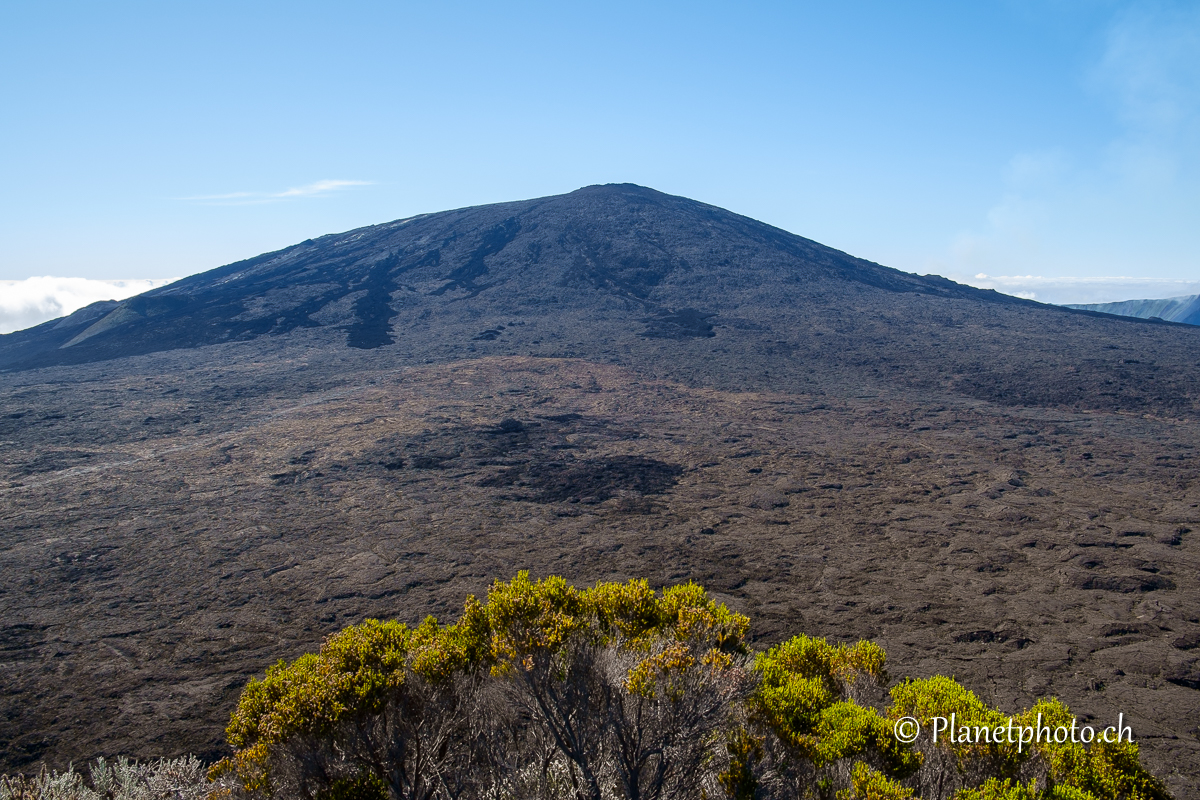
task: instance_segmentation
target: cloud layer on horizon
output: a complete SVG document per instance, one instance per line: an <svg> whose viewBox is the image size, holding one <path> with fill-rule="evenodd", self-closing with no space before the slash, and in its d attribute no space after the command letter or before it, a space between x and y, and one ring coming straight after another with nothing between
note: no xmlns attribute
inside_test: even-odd
<svg viewBox="0 0 1200 800"><path fill-rule="evenodd" d="M0 281L0 334L21 330L71 313L91 303L103 300L120 300L172 282L178 278L156 279L109 280L44 276ZM952 280L976 287L1052 304L1112 302L1137 299L1157 299L1200 294L1200 280L1192 281L1127 277L1084 277L998 276L979 273L971 276L948 275Z"/></svg>
<svg viewBox="0 0 1200 800"><path fill-rule="evenodd" d="M65 316L89 304L104 300L121 300L177 280L178 278L155 279L107 280L45 276L0 281L0 334L25 329L59 317Z"/></svg>
<svg viewBox="0 0 1200 800"><path fill-rule="evenodd" d="M993 289L1001 293L1052 304L1077 304L1100 303L1145 299L1159 299L1200 294L1200 280L1193 281L1136 277L1049 277L1033 275L1017 276L998 276L978 273L972 276L948 275L952 280L982 289Z"/></svg>

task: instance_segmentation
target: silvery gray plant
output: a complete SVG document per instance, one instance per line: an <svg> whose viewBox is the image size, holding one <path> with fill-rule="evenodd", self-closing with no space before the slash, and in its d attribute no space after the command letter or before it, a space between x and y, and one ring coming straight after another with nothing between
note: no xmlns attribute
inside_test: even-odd
<svg viewBox="0 0 1200 800"><path fill-rule="evenodd" d="M71 766L64 772L44 770L36 776L0 776L0 800L200 800L214 788L205 778L205 766L195 755L175 759L140 762L121 757L114 762L99 758L90 767L88 780Z"/></svg>

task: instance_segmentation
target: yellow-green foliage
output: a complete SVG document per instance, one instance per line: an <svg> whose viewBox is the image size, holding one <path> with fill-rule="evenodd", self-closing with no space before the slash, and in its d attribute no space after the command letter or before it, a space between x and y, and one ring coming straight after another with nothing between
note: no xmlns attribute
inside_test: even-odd
<svg viewBox="0 0 1200 800"><path fill-rule="evenodd" d="M745 652L745 637L749 628L749 619L743 615L732 612L725 606L710 599L703 588L697 584L689 583L664 589L658 604L659 610L658 630L673 636L679 641L696 640L708 643L715 649L726 652Z"/></svg>
<svg viewBox="0 0 1200 800"><path fill-rule="evenodd" d="M1038 800L1038 794L1035 782L1023 784L1007 779L990 778L980 787L964 789L956 794L954 800Z"/></svg>
<svg viewBox="0 0 1200 800"><path fill-rule="evenodd" d="M329 731L349 711L370 713L381 705L389 693L404 682L404 669L413 632L401 623L368 620L361 625L348 628L326 640L318 654L306 654L289 664L282 661L268 669L264 680L252 680L243 693L227 731L230 743L238 749L260 742L277 742L297 732L317 734Z"/></svg>
<svg viewBox="0 0 1200 800"><path fill-rule="evenodd" d="M730 800L754 800L758 783L752 766L763 758L762 742L743 728L740 727L726 733L725 749L729 760L728 768L718 773L717 782Z"/></svg>
<svg viewBox="0 0 1200 800"><path fill-rule="evenodd" d="M756 667L763 675L764 683L780 683L792 678L817 679L831 695L843 694L847 686L865 678L883 684L887 679L885 668L886 657L884 651L873 642L861 641L853 645L831 644L822 638L813 638L802 634L756 657Z"/></svg>
<svg viewBox="0 0 1200 800"><path fill-rule="evenodd" d="M1164 785L1140 766L1137 745L1131 742L1081 744L1048 742L1042 737L1023 746L1008 739L1019 739L1018 728L1071 728L1074 718L1067 706L1055 698L1041 700L1030 709L1012 716L1013 734L1006 732L1002 742L959 741L952 743L947 731L941 734L938 744L955 755L959 770L965 772L970 764L984 761L995 777L979 787L959 793L961 800L1019 799L1039 797L1057 800L1164 800L1169 797ZM1010 716L986 704L950 677L937 676L922 680L906 680L892 689L893 704L888 710L888 718L917 717L925 731L931 730L933 717L953 718L956 730L1008 727ZM1009 780L1026 761L1039 756L1048 768L1048 787L1040 796L1034 787Z"/></svg>
<svg viewBox="0 0 1200 800"><path fill-rule="evenodd" d="M1063 785L1059 785L1048 790L1040 800L1101 800L1095 796L1082 790Z"/></svg>
<svg viewBox="0 0 1200 800"><path fill-rule="evenodd" d="M1076 797L1117 798L1132 800L1161 800L1170 797L1164 785L1143 769L1139 762L1137 745L1131 741L1109 742L1099 740L1089 746L1077 743L1036 743L1035 748L1048 765L1055 798L1072 799ZM1066 705L1055 699L1041 700L1017 718L1022 725L1037 725L1040 716L1041 724L1052 729L1071 726L1073 717Z"/></svg>
<svg viewBox="0 0 1200 800"><path fill-rule="evenodd" d="M609 636L616 635L630 642L640 641L661 625L661 600L645 580L632 580L625 583L608 582L600 583L584 592L584 601L593 617L599 632Z"/></svg>
<svg viewBox="0 0 1200 800"><path fill-rule="evenodd" d="M479 608L490 634L488 656L499 672L515 666L528 666L533 655L556 652L570 642L606 643L617 642L628 649L644 648L652 641L705 642L715 651L742 652L750 620L709 599L703 588L693 583L668 588L657 595L644 580L621 583L601 583L582 592L556 576L533 582L525 571L509 582L497 581L489 591L486 605Z"/></svg>
<svg viewBox="0 0 1200 800"><path fill-rule="evenodd" d="M887 713L892 720L907 716L919 719L923 731L932 734L934 716L951 721L956 732L963 728L992 730L1009 725L1009 716L982 702L975 694L948 677L937 676L928 679L903 681L890 691L893 702ZM938 744L953 753L960 772L972 768L985 769L997 777L1013 777L1022 764L1034 755L1031 749L1007 740L1007 733L1004 742L980 741L974 736L951 743L950 731L940 733Z"/></svg>
<svg viewBox="0 0 1200 800"><path fill-rule="evenodd" d="M665 647L662 651L646 657L629 670L625 683L626 692L648 698L652 698L661 693L672 700L680 700L685 690L681 681L675 679L683 677L685 673L695 665L696 660L687 647L676 641Z"/></svg>
<svg viewBox="0 0 1200 800"><path fill-rule="evenodd" d="M490 628L486 612L472 595L467 599L463 614L457 622L449 626L439 626L434 617L427 618L417 630L410 645L412 671L434 684L443 684L458 675L475 669L480 665L491 663L491 654L489 648Z"/></svg>
<svg viewBox="0 0 1200 800"><path fill-rule="evenodd" d="M515 664L531 666L529 660L535 653L556 651L578 634L586 632L590 627L584 594L557 576L531 583L526 572L522 572L508 584L497 581L490 590L484 611L490 630L490 655L503 667Z"/></svg>
<svg viewBox="0 0 1200 800"><path fill-rule="evenodd" d="M922 680L906 679L891 690L893 702L892 711L897 716L911 716L917 718L923 726L930 725L933 717L949 718L954 713L960 720L983 723L989 719L990 709L973 693L949 677L936 676Z"/></svg>
<svg viewBox="0 0 1200 800"><path fill-rule="evenodd" d="M627 650L646 653L629 671L625 689L634 694L678 699L682 688L676 679L699 662L712 670L730 667L729 653L744 651L748 619L711 600L701 586L691 583L654 592L645 580L599 584L582 592L555 575L535 582L523 571L510 582L498 581L490 588L486 604L468 597L462 616L453 626L442 626L432 617L413 630L401 623L370 620L329 637L318 652L272 666L262 680L252 680L242 694L226 733L236 755L217 764L213 776L234 772L249 791L270 791L269 764L275 746L295 736L331 736L347 718L378 713L415 675L434 684L445 684L459 675L487 670L498 676L514 668L531 669L536 661L560 657L570 645L614 643ZM342 779L340 792L351 785Z"/></svg>
<svg viewBox="0 0 1200 800"><path fill-rule="evenodd" d="M762 679L752 703L758 714L786 744L817 767L823 767L841 759L871 750L878 753L893 775L905 776L920 766L920 754L895 740L891 724L873 709L845 699L848 688L862 680L883 683L886 679L884 651L874 643L861 641L853 645L833 644L823 639L800 635L757 656L754 667Z"/></svg>
<svg viewBox="0 0 1200 800"><path fill-rule="evenodd" d="M330 788L317 794L316 800L386 800L388 793L386 784L376 775L369 773L364 773L353 778L341 778L334 780Z"/></svg>
<svg viewBox="0 0 1200 800"><path fill-rule="evenodd" d="M509 582L495 582L484 603L470 597L457 623L443 626L431 617L415 628L372 619L328 637L318 652L274 665L245 688L226 732L236 753L214 768L212 775L233 774L250 793L271 794L275 759L297 736L309 742L331 741L394 708L413 736L427 735L419 717L458 708L457 687L537 674L539 680L563 680L579 648L615 648L626 672L619 689L638 702L677 704L692 692L740 685L749 620L714 601L694 582L654 592L645 580L600 584L581 591L557 576L535 581L523 572ZM798 773L823 795L849 800L909 798L931 768L920 748L898 742L891 726L901 717L916 717L925 733L921 744L928 752L933 717L954 718L956 728L1008 726L1008 717L947 676L903 681L891 689L891 704L884 714L853 699L862 684L887 682L885 651L873 643L834 644L820 638L799 635L753 658L754 690L728 693L727 724L703 746L714 748L712 784L731 798L755 797L763 771L807 764ZM1076 744L950 741L944 732L937 745L950 754L957 800L1166 800L1165 787L1141 767L1134 743ZM398 790L385 763L366 768L340 762L338 769L312 791L327 800L395 796ZM1071 712L1058 700L1045 700L1013 718L1013 725L1070 726ZM1039 772L1021 772L1032 758L1045 767ZM1045 777L1045 787L1026 781L1032 773Z"/></svg>
<svg viewBox="0 0 1200 800"><path fill-rule="evenodd" d="M851 788L837 792L837 800L904 800L913 797L913 791L890 779L882 773L872 769L862 762L856 762L851 773Z"/></svg>
<svg viewBox="0 0 1200 800"><path fill-rule="evenodd" d="M1139 747L1131 742L1108 743L1100 741L1087 748L1080 744L1053 744L1039 748L1050 767L1050 776L1054 782L1055 800L1074 800L1080 798L1135 800L1167 800L1169 794L1162 783L1143 769L1138 760Z"/></svg>
<svg viewBox="0 0 1200 800"><path fill-rule="evenodd" d="M298 734L313 736L330 735L348 714L368 714L379 710L391 694L403 685L410 646L415 639L425 640L436 636L436 622L429 620L418 629L419 636L402 623L368 620L361 625L352 626L328 638L317 654L305 654L289 664L281 661L268 669L263 680L252 680L244 690L226 732L229 742L237 750L233 759L219 762L211 772L214 776L234 771L249 790L268 790L268 764L272 746Z"/></svg>
<svg viewBox="0 0 1200 800"><path fill-rule="evenodd" d="M861 706L851 701L842 701L833 704L822 711L814 735L817 742L813 762L820 766L870 750L876 753L892 776L902 778L911 774L922 765L922 754L895 739L892 723L872 708Z"/></svg>

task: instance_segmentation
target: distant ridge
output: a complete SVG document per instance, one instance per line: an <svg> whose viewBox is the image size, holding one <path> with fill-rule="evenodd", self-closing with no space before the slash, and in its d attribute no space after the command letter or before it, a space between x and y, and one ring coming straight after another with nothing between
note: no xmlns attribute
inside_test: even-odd
<svg viewBox="0 0 1200 800"><path fill-rule="evenodd" d="M1157 318L1166 321L1200 326L1200 295L1187 296L1159 299L1144 299L1095 304L1065 304L1067 308L1145 319Z"/></svg>

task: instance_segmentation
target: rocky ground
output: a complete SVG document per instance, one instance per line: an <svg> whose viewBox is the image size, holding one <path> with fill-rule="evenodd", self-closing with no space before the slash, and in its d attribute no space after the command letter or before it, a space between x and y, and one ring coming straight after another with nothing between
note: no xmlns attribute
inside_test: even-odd
<svg viewBox="0 0 1200 800"><path fill-rule="evenodd" d="M1077 714L1107 725L1122 712L1143 746L1144 759L1181 797L1200 793L1200 585L1200 435L1194 422L1163 407L1138 412L997 401L1010 384L951 374L926 392L866 380L806 384L800 367L777 389L730 391L665 370L563 357L487 356L388 366L293 343L255 350L232 344L199 362L183 351L76 369L67 367L9 375L0 386L0 768L6 771L118 753L145 758L195 752L209 759L223 754L222 728L244 682L273 662L315 648L324 635L368 617L453 618L466 596L523 569L584 583L644 576L657 586L694 579L752 619L759 647L802 631L841 640L870 637L886 647L893 677L951 673L986 700L1015 711L1048 694L1063 698Z"/></svg>

